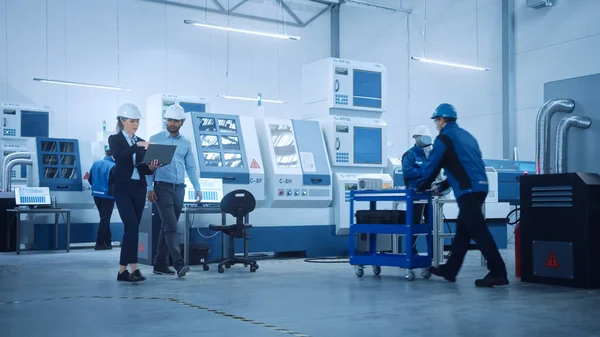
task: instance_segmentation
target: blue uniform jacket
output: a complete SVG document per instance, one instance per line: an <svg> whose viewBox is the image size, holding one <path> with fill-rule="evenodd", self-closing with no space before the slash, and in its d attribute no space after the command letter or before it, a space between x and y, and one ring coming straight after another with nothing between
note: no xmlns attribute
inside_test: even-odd
<svg viewBox="0 0 600 337"><path fill-rule="evenodd" d="M113 199L111 187L110 176L115 165L115 162L113 158L107 155L103 160L96 161L92 166L88 177L88 181L92 187L92 196L96 197L103 198Z"/></svg>
<svg viewBox="0 0 600 337"><path fill-rule="evenodd" d="M428 160L425 154L424 149L419 146L415 144L412 148L405 152L402 158L402 168L404 181L406 188L416 188L418 179L422 178L422 171L421 169Z"/></svg>
<svg viewBox="0 0 600 337"><path fill-rule="evenodd" d="M489 186L484 164L479 146L475 138L468 132L457 125L456 122L449 122L441 131L435 141L427 163L422 169L422 178L417 181L417 188L420 190L425 190L429 188L443 167L448 180L441 183L441 191L452 187L454 194L457 199L464 194L475 192L488 192Z"/></svg>

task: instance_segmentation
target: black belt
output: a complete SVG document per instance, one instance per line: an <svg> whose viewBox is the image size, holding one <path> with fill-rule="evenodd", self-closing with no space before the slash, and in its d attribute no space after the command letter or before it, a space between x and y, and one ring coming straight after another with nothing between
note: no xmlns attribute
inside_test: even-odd
<svg viewBox="0 0 600 337"><path fill-rule="evenodd" d="M184 184L177 184L165 182L159 181L155 181L154 184L157 185L168 187L177 188L184 188L187 186Z"/></svg>

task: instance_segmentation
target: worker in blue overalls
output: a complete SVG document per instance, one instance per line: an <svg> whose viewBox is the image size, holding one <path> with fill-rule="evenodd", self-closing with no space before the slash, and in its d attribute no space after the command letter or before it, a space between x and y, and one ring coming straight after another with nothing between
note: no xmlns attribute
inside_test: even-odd
<svg viewBox="0 0 600 337"><path fill-rule="evenodd" d="M112 239L110 227L110 222L114 207L114 199L110 182L110 176L115 166L115 162L112 156L112 152L109 147L105 147L105 157L101 160L94 162L90 170L88 177L88 181L91 186L93 199L98 210L100 219L95 247L95 250L101 250L112 249Z"/></svg>
<svg viewBox="0 0 600 337"><path fill-rule="evenodd" d="M194 147L188 139L181 135L179 131L185 121L185 112L180 105L172 105L167 108L164 117L167 129L150 137L150 142L160 144L177 146L176 151L170 164L158 168L154 174L146 176L148 187L147 197L149 201L156 204L161 221L161 229L159 234L157 251L154 262L153 272L158 275L167 274L172 275L176 273L178 277L183 277L189 270L189 266L185 265L179 246L179 237L177 231L177 224L182 210L185 193L185 173L187 173L196 193L197 202L201 200L201 191L199 181L199 177L193 152ZM171 270L167 264L168 254L172 259L175 271Z"/></svg>
<svg viewBox="0 0 600 337"><path fill-rule="evenodd" d="M145 176L153 173L159 165L155 159L149 164L142 163L147 148L150 143L139 137L135 134L139 126L139 121L143 115L135 104L127 103L118 108L116 134L109 136L108 142L116 163L112 177L115 202L124 226L124 234L121 244L120 265L117 280L127 282L137 282L146 280L137 267L139 235L139 226L145 205L146 191L146 183ZM129 265L131 271L126 270Z"/></svg>
<svg viewBox="0 0 600 337"><path fill-rule="evenodd" d="M422 178L417 181L417 188L422 191L429 190L435 195L439 195L443 191L451 187L456 198L459 210L454 241L452 247L452 253L445 264L431 269L432 274L445 278L447 281L454 282L466 255L470 241L474 240L487 262L489 273L482 279L475 280L475 285L481 287L490 287L509 284L506 267L495 242L486 224L482 209L489 190L488 181L480 148L475 138L467 131L459 127L457 123L457 112L451 104L443 103L436 108L432 116L439 134L436 138L428 161L422 169ZM432 187L432 183L442 168L444 169L447 179Z"/></svg>
<svg viewBox="0 0 600 337"><path fill-rule="evenodd" d="M421 169L427 161L429 153L431 149L432 141L431 135L428 127L424 125L417 126L412 134L412 136L415 142L414 146L405 152L402 157L402 168L404 181L406 188L416 188L416 184L418 179L422 178ZM427 204L421 204L415 203L413 206L413 224L421 224L424 216L426 224L428 222L427 209ZM412 248L413 250L413 255L418 255L418 251L416 247L416 243L418 236L413 236Z"/></svg>

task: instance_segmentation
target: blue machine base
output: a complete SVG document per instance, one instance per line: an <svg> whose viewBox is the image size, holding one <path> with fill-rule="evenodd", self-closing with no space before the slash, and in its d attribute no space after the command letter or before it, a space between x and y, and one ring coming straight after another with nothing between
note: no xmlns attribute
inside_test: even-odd
<svg viewBox="0 0 600 337"><path fill-rule="evenodd" d="M249 252L305 252L308 258L328 256L345 256L349 255L348 235L335 235L335 224L326 226L290 226L268 227L253 227L250 231L249 244ZM221 233L209 239L201 236L198 231L204 236L213 236L215 232L207 228L192 228L190 232L190 242L210 242L211 248L209 260L221 257ZM96 242L98 223L72 223L71 228L71 243ZM35 224L35 250L54 250L54 224ZM507 245L507 233L505 220L501 219L495 220L487 220L490 231L499 249L505 249ZM123 234L123 223L111 223L112 241L121 241ZM59 222L59 250L64 250L66 246L65 226ZM417 249L421 252L427 252L426 238L423 234L417 241ZM236 240L235 252L243 252L243 240ZM455 232L455 222L447 221L451 231ZM446 245L451 245L451 239L446 239Z"/></svg>

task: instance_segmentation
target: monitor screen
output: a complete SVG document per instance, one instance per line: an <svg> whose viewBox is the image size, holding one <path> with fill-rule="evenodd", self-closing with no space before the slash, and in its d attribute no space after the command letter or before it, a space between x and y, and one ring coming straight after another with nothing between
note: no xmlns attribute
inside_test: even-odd
<svg viewBox="0 0 600 337"><path fill-rule="evenodd" d="M382 128L366 127L354 127L354 164L382 164Z"/></svg>
<svg viewBox="0 0 600 337"><path fill-rule="evenodd" d="M382 74L379 72L359 70L360 69L353 69L353 105L368 108L382 108Z"/></svg>
<svg viewBox="0 0 600 337"><path fill-rule="evenodd" d="M202 103L196 103L184 102L182 101L178 104L182 107L186 113L199 112L206 112L206 105Z"/></svg>
<svg viewBox="0 0 600 337"><path fill-rule="evenodd" d="M210 178L199 178L199 181L202 193L202 203L220 203L223 196L223 188L222 179ZM185 190L184 203L192 203L196 202L196 194L193 186L190 181L188 177L185 177Z"/></svg>

